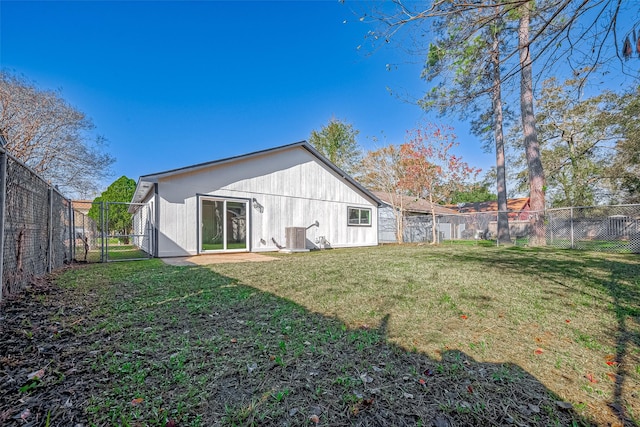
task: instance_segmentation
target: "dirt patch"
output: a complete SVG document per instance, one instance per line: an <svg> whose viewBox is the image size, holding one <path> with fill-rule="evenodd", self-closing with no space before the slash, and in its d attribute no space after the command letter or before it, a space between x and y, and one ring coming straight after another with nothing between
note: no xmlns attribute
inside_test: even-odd
<svg viewBox="0 0 640 427"><path fill-rule="evenodd" d="M40 281L30 286L23 294L5 300L0 306L0 400L0 425L32 426L47 425L54 426L82 424L86 419L85 408L92 393L93 384L100 381L86 366L88 337L75 335L74 328L82 324L84 309L81 305L75 306L65 303L64 292L56 286L46 281Z"/></svg>

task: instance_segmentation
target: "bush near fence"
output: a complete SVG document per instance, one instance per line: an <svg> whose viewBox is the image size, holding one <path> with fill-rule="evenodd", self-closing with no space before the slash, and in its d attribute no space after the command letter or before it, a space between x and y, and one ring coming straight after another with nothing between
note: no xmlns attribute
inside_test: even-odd
<svg viewBox="0 0 640 427"><path fill-rule="evenodd" d="M21 162L16 159L0 146L0 277L2 281L0 288L0 299L23 290L35 278L41 276L73 260L73 231L72 223L73 213L70 200L66 198L56 189Z"/></svg>

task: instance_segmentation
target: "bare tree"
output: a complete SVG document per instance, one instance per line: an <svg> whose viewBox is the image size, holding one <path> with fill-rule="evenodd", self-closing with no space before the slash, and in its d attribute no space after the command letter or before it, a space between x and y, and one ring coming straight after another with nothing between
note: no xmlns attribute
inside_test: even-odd
<svg viewBox="0 0 640 427"><path fill-rule="evenodd" d="M65 194L75 197L87 197L95 195L103 179L110 175L109 169L115 160L111 155L105 152L105 140L100 137L92 137L93 123L81 112L67 103L58 92L41 90L23 77L13 75L3 70L0 74L0 128L4 131L7 142L6 149L15 157L58 188Z"/></svg>
<svg viewBox="0 0 640 427"><path fill-rule="evenodd" d="M400 148L392 144L373 151L369 151L363 158L360 164L358 173L359 181L365 185L369 190L380 191L386 193L388 199L395 219L395 231L397 242L402 244L403 240L404 220L404 201L406 197L406 192L400 185L405 178L405 170L401 157Z"/></svg>

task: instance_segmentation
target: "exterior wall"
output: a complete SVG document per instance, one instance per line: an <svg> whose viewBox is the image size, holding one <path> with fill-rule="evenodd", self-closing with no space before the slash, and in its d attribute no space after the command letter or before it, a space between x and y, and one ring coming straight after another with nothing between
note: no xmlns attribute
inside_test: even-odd
<svg viewBox="0 0 640 427"><path fill-rule="evenodd" d="M377 245L377 207L361 193L303 148L295 147L287 150L267 153L263 155L244 159L240 158L228 163L215 165L203 170L182 173L159 180L159 231L158 240L160 257L198 254L199 195L250 200L249 207L249 245L251 251L274 251L285 245L285 228L290 227L307 227L307 248L322 246L340 247ZM347 211L347 207L371 208L372 226L347 226Z"/></svg>
<svg viewBox="0 0 640 427"><path fill-rule="evenodd" d="M132 244L138 248L150 254L153 252L153 232L155 225L155 205L153 192L147 196L147 197L143 203L135 212L132 218L133 232Z"/></svg>
<svg viewBox="0 0 640 427"><path fill-rule="evenodd" d="M414 243L427 242L431 241L431 214L422 214L407 215L405 214L403 222L403 243ZM378 209L379 221L379 232L378 237L380 243L397 243L396 232L396 219L391 206L384 205Z"/></svg>
<svg viewBox="0 0 640 427"><path fill-rule="evenodd" d="M382 205L378 210L378 239L380 243L397 243L396 232L396 219L391 206L386 205Z"/></svg>

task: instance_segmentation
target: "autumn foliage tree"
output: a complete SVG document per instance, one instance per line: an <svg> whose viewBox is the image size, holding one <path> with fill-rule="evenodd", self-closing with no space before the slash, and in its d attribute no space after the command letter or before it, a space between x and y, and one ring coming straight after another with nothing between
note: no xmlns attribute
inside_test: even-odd
<svg viewBox="0 0 640 427"><path fill-rule="evenodd" d="M463 189L470 179L474 179L480 171L463 161L461 157L453 153L453 149L459 145L451 127L430 124L421 129L414 130L410 135L409 142L402 144L400 150L404 171L404 176L400 183L401 187L416 197L428 200L430 204L433 223L432 232L432 242L437 243L435 204L445 202L450 199L453 194Z"/></svg>

